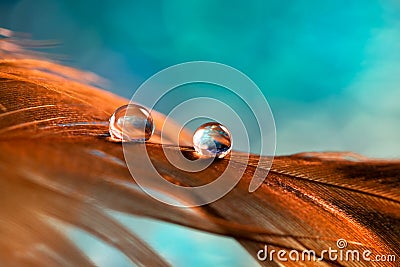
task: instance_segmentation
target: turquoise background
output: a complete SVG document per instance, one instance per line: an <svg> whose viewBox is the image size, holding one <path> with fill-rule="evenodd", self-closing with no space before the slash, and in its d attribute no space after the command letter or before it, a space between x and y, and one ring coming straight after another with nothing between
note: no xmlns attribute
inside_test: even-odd
<svg viewBox="0 0 400 267"><path fill-rule="evenodd" d="M0 1L0 26L17 31L30 33L34 39L59 41L60 45L50 49L41 50L52 54L64 63L99 74L110 81L104 88L129 98L140 84L156 72L174 64L196 60L218 61L238 69L248 75L260 88L268 100L275 117L277 132L277 154L284 154L305 151L354 151L368 156L389 158L400 157L400 104L400 2L395 0L358 0L350 1L336 0L282 1L278 0L260 1L215 1L211 0L181 1L78 1L22 0L22 1ZM147 229L147 240L177 266L201 266L214 264L230 266L241 266L250 260L246 254L232 242L217 241L211 235L208 245L196 246L199 236L195 233L163 224L150 226L142 222L142 229ZM174 249L163 250L165 240L175 231L179 244ZM206 248L220 244L222 262L218 262ZM107 260L123 262L118 255ZM84 239L84 247L93 247L86 244L94 244ZM97 256L96 250L86 252ZM103 266L111 264L104 259ZM77 241L85 237L77 235Z"/></svg>
<svg viewBox="0 0 400 267"><path fill-rule="evenodd" d="M268 99L276 120L277 134L277 154L284 154L305 151L352 151L375 157L400 157L400 146L399 137L400 93L399 85L400 2L393 0L344 1L340 0L316 1L214 1L210 0L184 1L78 1L22 0L22 1L0 1L0 25L17 31L30 33L34 39L57 40L60 45L51 49L42 49L67 64L98 73L110 81L104 88L129 98L138 86L153 74L169 66L187 61L200 60L216 61L229 65L245 73L258 85Z"/></svg>

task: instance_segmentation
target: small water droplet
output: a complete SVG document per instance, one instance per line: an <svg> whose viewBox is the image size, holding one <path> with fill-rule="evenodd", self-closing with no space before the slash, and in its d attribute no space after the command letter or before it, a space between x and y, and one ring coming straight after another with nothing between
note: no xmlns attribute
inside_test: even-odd
<svg viewBox="0 0 400 267"><path fill-rule="evenodd" d="M129 104L120 107L114 112L109 121L109 132L111 136L111 140L121 142L121 141L128 142L144 142L148 140L152 135L154 131L154 125L153 120L148 110L140 105L133 104Z"/></svg>
<svg viewBox="0 0 400 267"><path fill-rule="evenodd" d="M199 155L210 157L223 158L230 152L232 147L231 136L230 132L226 127L219 123L215 122L210 122L202 125L196 130L193 136L193 142L194 148Z"/></svg>

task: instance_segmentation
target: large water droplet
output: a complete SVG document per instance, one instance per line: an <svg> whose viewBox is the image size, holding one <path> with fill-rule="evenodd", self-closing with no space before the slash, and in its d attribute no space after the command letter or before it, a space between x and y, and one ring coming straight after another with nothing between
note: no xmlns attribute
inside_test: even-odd
<svg viewBox="0 0 400 267"><path fill-rule="evenodd" d="M152 135L154 131L154 127L153 120L148 110L140 105L133 104L129 104L120 107L114 112L110 119L109 124L109 132L111 136L111 141L138 142L143 142L148 140Z"/></svg>
<svg viewBox="0 0 400 267"><path fill-rule="evenodd" d="M232 145L231 139L231 135L228 129L224 126L219 123L215 122L210 122L202 125L196 130L193 136L193 142L194 148L196 152L203 156L212 157L223 158L231 151Z"/></svg>

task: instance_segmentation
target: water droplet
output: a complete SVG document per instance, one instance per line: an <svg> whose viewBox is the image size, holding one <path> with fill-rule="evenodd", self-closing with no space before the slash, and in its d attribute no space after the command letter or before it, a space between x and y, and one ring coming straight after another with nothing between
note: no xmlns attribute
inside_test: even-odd
<svg viewBox="0 0 400 267"><path fill-rule="evenodd" d="M210 122L202 125L196 130L193 136L193 142L194 148L196 152L203 156L212 157L223 158L231 151L232 145L231 139L231 135L228 129L224 126L219 123L215 122Z"/></svg>
<svg viewBox="0 0 400 267"><path fill-rule="evenodd" d="M152 135L154 131L154 127L153 120L148 110L140 105L133 104L129 104L120 107L114 112L110 119L109 124L109 132L111 136L111 141L138 142L143 142L148 140Z"/></svg>

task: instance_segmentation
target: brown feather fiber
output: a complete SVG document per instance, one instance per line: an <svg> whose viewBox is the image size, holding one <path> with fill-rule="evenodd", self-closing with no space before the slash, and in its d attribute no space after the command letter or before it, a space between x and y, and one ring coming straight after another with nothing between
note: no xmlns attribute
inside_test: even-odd
<svg viewBox="0 0 400 267"><path fill-rule="evenodd" d="M252 194L247 190L256 166L258 155L251 155L249 163L238 159L232 164L238 168L245 164L246 171L238 185L224 197L208 205L189 209L169 206L150 198L137 187L126 166L121 144L107 141L108 126L107 121L114 110L129 101L110 93L88 85L95 77L65 66L38 59L7 59L0 59L0 258L1 266L89 266L94 264L54 225L54 221L72 225L90 233L123 252L132 262L140 266L169 266L167 262L142 240L111 217L106 211L111 210L152 218L235 238L253 257L267 244L270 249L299 250L312 249L317 252L331 247L336 248L336 239L347 239L349 249L370 249L373 254L395 255L397 262L333 261L326 257L322 262L259 262L266 266L400 266L400 161L367 159L350 153L307 153L276 157L268 177L260 188ZM189 173L177 170L165 158L160 142L160 137L157 133L146 146L153 163L166 179L175 183L190 186L207 183L211 177L218 177L225 169L230 158L215 161L212 167L198 173ZM155 113L156 125L162 125L165 116ZM190 134L182 134L182 143L190 146ZM179 130L179 126L171 124L166 127L172 134ZM184 147L186 153L194 153L190 147Z"/></svg>

